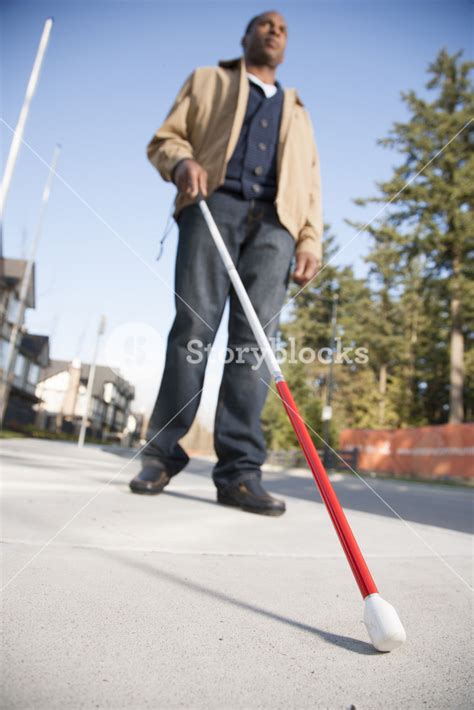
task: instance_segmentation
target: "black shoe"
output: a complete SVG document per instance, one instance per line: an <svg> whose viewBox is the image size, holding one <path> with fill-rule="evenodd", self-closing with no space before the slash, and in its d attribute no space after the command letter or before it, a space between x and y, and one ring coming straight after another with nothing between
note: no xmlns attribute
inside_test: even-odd
<svg viewBox="0 0 474 710"><path fill-rule="evenodd" d="M160 493L170 481L171 477L160 464L145 463L139 474L132 479L129 484L131 490L135 493L153 495Z"/></svg>
<svg viewBox="0 0 474 710"><path fill-rule="evenodd" d="M221 504L231 506L238 507L245 511L270 516L281 516L286 510L285 502L274 498L269 494L265 490L258 479L252 479L240 483L232 484L222 489L218 489L217 494L217 501Z"/></svg>

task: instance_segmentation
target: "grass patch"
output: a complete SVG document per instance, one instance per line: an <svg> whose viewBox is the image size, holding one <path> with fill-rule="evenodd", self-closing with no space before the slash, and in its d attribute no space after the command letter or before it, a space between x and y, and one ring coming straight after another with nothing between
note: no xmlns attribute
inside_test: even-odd
<svg viewBox="0 0 474 710"><path fill-rule="evenodd" d="M2 430L4 429L0 430L0 439L21 438L25 438L27 435L24 433L16 431L10 430Z"/></svg>
<svg viewBox="0 0 474 710"><path fill-rule="evenodd" d="M30 438L48 440L58 441L77 442L78 438L78 434L73 434L62 432L52 432L45 430L38 429L30 425L29 425L20 430L0 430L0 438ZM102 439L86 436L85 443L103 445L106 443Z"/></svg>

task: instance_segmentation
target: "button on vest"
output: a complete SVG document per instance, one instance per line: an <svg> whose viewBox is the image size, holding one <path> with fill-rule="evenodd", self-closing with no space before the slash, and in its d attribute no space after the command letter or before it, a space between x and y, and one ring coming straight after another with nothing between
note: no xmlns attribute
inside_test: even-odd
<svg viewBox="0 0 474 710"><path fill-rule="evenodd" d="M261 88L249 81L249 98L241 131L236 147L227 167L225 182L222 187L242 195L247 199L256 198L271 201L275 199L277 189L276 178L276 158L283 100L283 91L280 85L276 83L277 91L273 97L266 98Z"/></svg>

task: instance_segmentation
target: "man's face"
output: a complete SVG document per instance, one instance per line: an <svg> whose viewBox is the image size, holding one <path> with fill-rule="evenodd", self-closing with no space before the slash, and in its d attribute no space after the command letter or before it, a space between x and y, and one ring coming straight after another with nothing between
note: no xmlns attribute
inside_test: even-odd
<svg viewBox="0 0 474 710"><path fill-rule="evenodd" d="M287 27L284 18L278 12L269 12L262 15L254 22L249 32L242 40L242 45L244 48L245 58L252 63L256 65L267 65L274 68L283 62L285 49L287 40Z"/></svg>

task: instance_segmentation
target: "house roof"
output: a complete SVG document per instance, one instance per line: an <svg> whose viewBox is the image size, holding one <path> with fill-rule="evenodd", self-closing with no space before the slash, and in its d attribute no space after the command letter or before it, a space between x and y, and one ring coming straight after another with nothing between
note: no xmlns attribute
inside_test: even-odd
<svg viewBox="0 0 474 710"><path fill-rule="evenodd" d="M135 389L133 385L121 376L117 374L115 370L107 366L97 365L95 373L92 396L103 398L104 385L108 382L113 382L119 392L129 398L133 398L135 393ZM61 372L69 370L72 362L65 360L51 360L49 366L43 370L40 377L40 381L45 380ZM81 366L81 381L86 385L88 378L91 365L84 363Z"/></svg>
<svg viewBox="0 0 474 710"><path fill-rule="evenodd" d="M135 390L132 384L116 373L115 370L107 366L97 365L95 373L93 391L93 395L102 396L104 385L108 382L113 382L119 392L129 398L133 398L134 396ZM87 382L91 365L87 364L83 364L81 367L81 380Z"/></svg>
<svg viewBox="0 0 474 710"><path fill-rule="evenodd" d="M39 381L43 381L52 377L61 372L69 369L70 362L65 360L50 360L48 366L42 370L41 375L40 373Z"/></svg>
<svg viewBox="0 0 474 710"><path fill-rule="evenodd" d="M13 259L0 257L0 286L9 290L15 290L18 294L21 287L21 283L26 269L27 261L23 259ZM35 265L33 264L32 274L27 294L26 303L27 307L35 308Z"/></svg>
<svg viewBox="0 0 474 710"><path fill-rule="evenodd" d="M49 361L49 336L32 334L30 333L24 333L21 338L20 347L20 352L25 355L30 359L40 365L43 366L47 365Z"/></svg>

